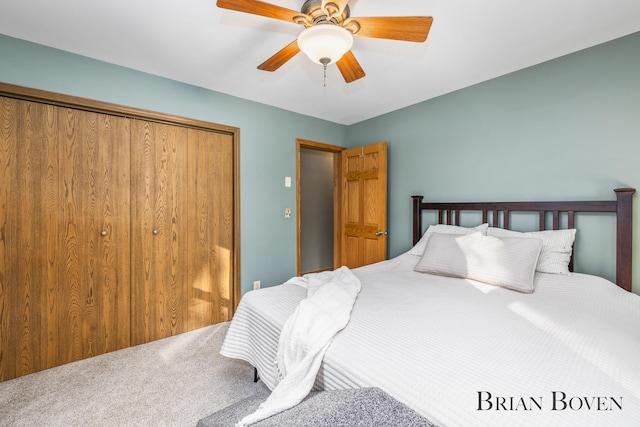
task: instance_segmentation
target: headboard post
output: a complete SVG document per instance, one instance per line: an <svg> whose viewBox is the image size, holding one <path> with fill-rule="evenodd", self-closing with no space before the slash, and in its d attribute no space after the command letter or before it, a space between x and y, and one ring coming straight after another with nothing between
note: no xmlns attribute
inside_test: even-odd
<svg viewBox="0 0 640 427"><path fill-rule="evenodd" d="M421 237L422 223L422 217L421 204L424 196L412 196L413 202L413 246L417 243Z"/></svg>
<svg viewBox="0 0 640 427"><path fill-rule="evenodd" d="M632 188L622 188L614 190L617 198L617 248L616 281L619 286L630 292L632 291L632 197L636 190Z"/></svg>

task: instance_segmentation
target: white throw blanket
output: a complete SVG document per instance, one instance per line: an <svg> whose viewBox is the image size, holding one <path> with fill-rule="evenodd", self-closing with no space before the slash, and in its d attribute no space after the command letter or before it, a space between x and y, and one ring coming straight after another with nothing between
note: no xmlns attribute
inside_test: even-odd
<svg viewBox="0 0 640 427"><path fill-rule="evenodd" d="M277 358L279 382L265 402L261 404L257 411L242 419L236 426L245 426L269 417L297 405L306 397L312 388L318 371L324 356L334 336L348 324L353 305L361 288L360 280L345 266L334 271L307 275L302 278L295 278L299 282L307 283L307 298L302 300L284 326L280 335Z"/></svg>

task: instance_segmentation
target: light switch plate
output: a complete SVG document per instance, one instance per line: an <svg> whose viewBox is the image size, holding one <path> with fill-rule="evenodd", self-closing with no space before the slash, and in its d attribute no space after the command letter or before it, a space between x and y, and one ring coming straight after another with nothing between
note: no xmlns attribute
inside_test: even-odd
<svg viewBox="0 0 640 427"><path fill-rule="evenodd" d="M291 182L292 184L291 177L287 176L286 176L285 179L285 187L291 187Z"/></svg>

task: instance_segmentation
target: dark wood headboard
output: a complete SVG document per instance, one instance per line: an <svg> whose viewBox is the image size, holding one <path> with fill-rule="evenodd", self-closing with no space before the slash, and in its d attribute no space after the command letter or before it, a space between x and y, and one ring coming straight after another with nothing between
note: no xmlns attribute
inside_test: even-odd
<svg viewBox="0 0 640 427"><path fill-rule="evenodd" d="M510 212L534 212L539 214L539 225L538 230L547 230L546 223L547 212L552 214L552 229L557 231L560 227L560 215L566 213L568 218L567 228L574 228L574 222L575 214L581 212L611 212L616 213L617 223L616 245L617 249L616 260L616 284L629 292L632 288L632 197L636 190L632 188L622 188L614 190L616 194L616 201L610 201L512 202L456 202L422 203L423 196L412 196L413 202L413 244L415 245L423 234L422 215L423 211L438 211L438 224L459 225L461 212L482 212L482 222L487 223L491 212L491 226L509 229ZM573 257L569 267L573 272Z"/></svg>

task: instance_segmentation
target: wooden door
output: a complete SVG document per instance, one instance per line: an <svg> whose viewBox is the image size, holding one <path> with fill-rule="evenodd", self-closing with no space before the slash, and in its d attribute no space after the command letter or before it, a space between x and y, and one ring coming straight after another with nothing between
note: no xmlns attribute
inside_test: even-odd
<svg viewBox="0 0 640 427"><path fill-rule="evenodd" d="M101 354L129 346L130 276L130 208L129 119L68 108L59 108L58 129L60 184L58 195L60 199L60 223L58 273L59 280L54 293L57 302L58 324L58 365Z"/></svg>
<svg viewBox="0 0 640 427"><path fill-rule="evenodd" d="M0 98L1 103L0 118L0 320L0 381L41 370L53 365L56 361L57 317L56 295L58 267L58 217L60 213L58 198L57 107L7 98Z"/></svg>
<svg viewBox="0 0 640 427"><path fill-rule="evenodd" d="M128 127L123 119L20 100L1 98L0 149L0 317L0 381L128 346L129 342L128 318L129 314L129 198Z"/></svg>
<svg viewBox="0 0 640 427"><path fill-rule="evenodd" d="M342 179L342 264L352 268L377 262L386 259L387 237L387 142L382 142L372 145L342 151L342 166L343 170Z"/></svg>
<svg viewBox="0 0 640 427"><path fill-rule="evenodd" d="M185 302L187 298L186 238L187 222L187 128L139 120L132 120L131 157L131 189L132 193L131 212L132 217L131 294L131 343L135 345L187 331L187 311Z"/></svg>
<svg viewBox="0 0 640 427"><path fill-rule="evenodd" d="M234 153L233 139L229 134L193 129L188 130L188 175L185 183L188 193L187 277L188 289L188 330L194 329L229 320L233 314L234 252Z"/></svg>
<svg viewBox="0 0 640 427"><path fill-rule="evenodd" d="M31 89L0 83L0 188L0 381L229 319L240 298L239 278L238 129ZM113 116L89 111L111 111Z"/></svg>

